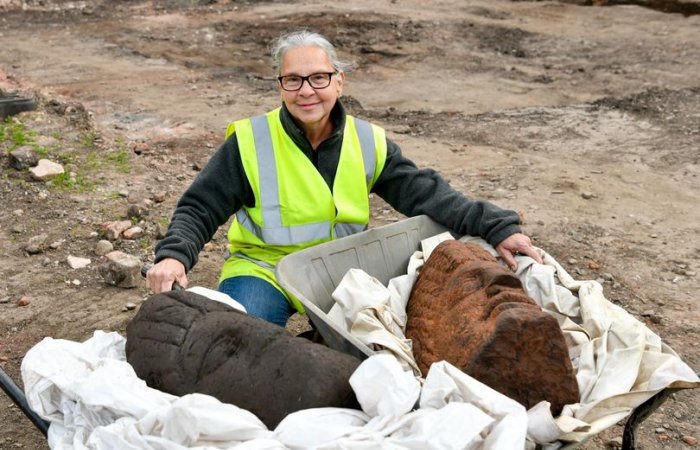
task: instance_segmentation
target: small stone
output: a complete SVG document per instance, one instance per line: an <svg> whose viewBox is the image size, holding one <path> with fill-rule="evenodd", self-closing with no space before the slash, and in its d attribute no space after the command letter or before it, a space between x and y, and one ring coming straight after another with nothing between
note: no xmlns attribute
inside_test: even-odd
<svg viewBox="0 0 700 450"><path fill-rule="evenodd" d="M110 241L106 240L99 240L95 247L95 253L99 256L103 256L113 251L114 249L113 245Z"/></svg>
<svg viewBox="0 0 700 450"><path fill-rule="evenodd" d="M613 275L607 272L602 274L603 279L607 281L613 281L614 279Z"/></svg>
<svg viewBox="0 0 700 450"><path fill-rule="evenodd" d="M611 439L606 442L605 445L610 448L618 449L622 447L622 437L617 436Z"/></svg>
<svg viewBox="0 0 700 450"><path fill-rule="evenodd" d="M589 192L584 192L581 194L582 198L587 199L591 199L595 197L595 195Z"/></svg>
<svg viewBox="0 0 700 450"><path fill-rule="evenodd" d="M81 285L81 281L77 279L75 279L71 281L71 285L72 284L76 286L77 286Z"/></svg>
<svg viewBox="0 0 700 450"><path fill-rule="evenodd" d="M16 234L21 234L25 232L25 228L23 224L15 224L11 229L12 232Z"/></svg>
<svg viewBox="0 0 700 450"><path fill-rule="evenodd" d="M69 265L72 269L80 269L88 266L91 262L91 260L87 258L76 257L71 255L67 256L67 261Z"/></svg>
<svg viewBox="0 0 700 450"><path fill-rule="evenodd" d="M127 218L131 219L132 218L140 219L148 215L149 213L148 209L142 204L130 204L127 210Z"/></svg>
<svg viewBox="0 0 700 450"><path fill-rule="evenodd" d="M167 232L169 226L159 223L156 226L156 239L160 239L164 238Z"/></svg>
<svg viewBox="0 0 700 450"><path fill-rule="evenodd" d="M108 240L113 241L120 237L123 232L128 229L132 226L131 222L127 220L128 221L122 221L104 222L101 226Z"/></svg>
<svg viewBox="0 0 700 450"><path fill-rule="evenodd" d="M58 240L60 241L55 241L50 244L49 243L49 248L53 249L54 250L58 249L62 246L63 242L62 240Z"/></svg>
<svg viewBox="0 0 700 450"><path fill-rule="evenodd" d="M572 265L576 265L578 262L579 261L574 258L569 258L567 261L568 264Z"/></svg>
<svg viewBox="0 0 700 450"><path fill-rule="evenodd" d="M130 302L126 304L125 307L128 310L133 310L135 309L137 305L134 303Z"/></svg>
<svg viewBox="0 0 700 450"><path fill-rule="evenodd" d="M22 296L17 302L17 306L22 307L29 305L31 303L30 299L26 296Z"/></svg>
<svg viewBox="0 0 700 450"><path fill-rule="evenodd" d="M689 277L693 277L696 276L696 272L695 271L687 270L685 272L684 270L684 275Z"/></svg>
<svg viewBox="0 0 700 450"><path fill-rule="evenodd" d="M657 434L657 440L661 442L665 442L670 440L670 436L667 434L663 433L661 434Z"/></svg>
<svg viewBox="0 0 700 450"><path fill-rule="evenodd" d="M59 164L46 159L40 159L37 166L30 169L30 173L34 179L42 181L50 179L56 177L56 176L65 172L63 166Z"/></svg>
<svg viewBox="0 0 700 450"><path fill-rule="evenodd" d="M123 238L127 240L134 240L144 236L145 232L144 231L141 227L136 226L130 228L126 230L122 233Z"/></svg>
<svg viewBox="0 0 700 450"><path fill-rule="evenodd" d="M206 252L213 252L218 250L218 246L215 243L211 242L207 242L204 246L203 250Z"/></svg>
<svg viewBox="0 0 700 450"><path fill-rule="evenodd" d="M39 163L39 158L37 153L32 147L28 146L22 146L15 150L10 153L10 166L17 170L23 170L28 169L35 166Z"/></svg>
<svg viewBox="0 0 700 450"><path fill-rule="evenodd" d="M683 414L678 411L675 411L673 414L673 416L677 419L681 419L683 418Z"/></svg>
<svg viewBox="0 0 700 450"><path fill-rule="evenodd" d="M684 443L690 446L694 446L697 445L698 441L698 439L692 436L688 435L684 436L681 439Z"/></svg>
<svg viewBox="0 0 700 450"><path fill-rule="evenodd" d="M167 194L166 191L156 191L158 192L154 192L152 196L152 200L156 203L160 203L164 202Z"/></svg>
<svg viewBox="0 0 700 450"><path fill-rule="evenodd" d="M588 262L588 268L592 270L596 270L600 269L601 266L600 263L594 260L592 260Z"/></svg>
<svg viewBox="0 0 700 450"><path fill-rule="evenodd" d="M48 239L48 234L41 234L40 235L32 237L28 242L25 247L25 251L29 254L37 254L43 252L46 248L46 242Z"/></svg>
<svg viewBox="0 0 700 450"><path fill-rule="evenodd" d="M391 131L398 134L410 134L411 130L410 126L406 125L397 125L392 128Z"/></svg>
<svg viewBox="0 0 700 450"><path fill-rule="evenodd" d="M11 297L8 296L0 298L0 304L6 304L10 302L10 298Z"/></svg>
<svg viewBox="0 0 700 450"><path fill-rule="evenodd" d="M138 286L140 282L140 276L141 262L139 258L124 253L119 251L113 251L106 255L108 262L102 265L98 269L101 275L108 284L124 288L132 288Z"/></svg>
<svg viewBox="0 0 700 450"><path fill-rule="evenodd" d="M654 233L650 234L650 237L656 239L654 238L658 238L658 234Z"/></svg>
<svg viewBox="0 0 700 450"><path fill-rule="evenodd" d="M24 212L22 209L17 209L13 211L13 215L19 217L23 216Z"/></svg>

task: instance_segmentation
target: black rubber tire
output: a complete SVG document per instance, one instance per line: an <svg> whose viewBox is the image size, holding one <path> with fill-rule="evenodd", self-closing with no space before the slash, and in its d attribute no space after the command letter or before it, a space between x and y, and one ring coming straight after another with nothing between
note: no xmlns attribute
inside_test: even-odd
<svg viewBox="0 0 700 450"><path fill-rule="evenodd" d="M7 117L26 111L30 111L36 109L36 101L32 98L28 98L12 96L7 97L0 97L0 118L4 120Z"/></svg>

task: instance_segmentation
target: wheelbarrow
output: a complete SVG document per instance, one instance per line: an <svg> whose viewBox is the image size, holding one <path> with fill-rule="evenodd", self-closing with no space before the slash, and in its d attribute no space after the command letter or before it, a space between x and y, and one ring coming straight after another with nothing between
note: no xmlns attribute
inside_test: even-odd
<svg viewBox="0 0 700 450"><path fill-rule="evenodd" d="M352 267L361 268L385 283L391 278L405 273L407 260L419 246L422 239L445 231L445 229L425 216L419 216L391 225L370 230L363 233L308 249L286 257L278 265L278 278L283 286L302 301L313 324L330 347L352 354L363 360L374 353L351 335L333 325L326 317L332 301L330 294L348 269ZM636 450L636 431L640 424L672 394L681 389L665 388L634 409L628 417L624 427L622 450ZM32 411L27 402L24 394L7 374L0 367L0 384L5 392L39 430L46 436L50 424ZM563 447L569 450L583 443L577 443ZM148 270L145 266L142 273Z"/></svg>
<svg viewBox="0 0 700 450"><path fill-rule="evenodd" d="M390 279L405 274L410 257L420 246L422 240L449 230L426 216L417 216L296 252L283 258L277 265L277 278L282 287L301 302L315 327L328 346L363 359L376 353L345 329L338 326L327 315L335 302L331 295L350 268L360 268L386 286ZM631 450L636 448L635 434L638 426L672 394L684 388L667 388L660 391L635 408L628 417L624 427L622 450ZM580 447L584 442L566 444L559 450L566 450Z"/></svg>
<svg viewBox="0 0 700 450"><path fill-rule="evenodd" d="M636 450L636 445L635 434L638 426L674 392L679 389L665 389L654 396L635 409L628 419L624 428L623 437L622 450ZM17 386L9 375L0 367L0 385L9 398L13 401L44 436L47 435L50 423L39 416L30 408L27 402L23 391Z"/></svg>

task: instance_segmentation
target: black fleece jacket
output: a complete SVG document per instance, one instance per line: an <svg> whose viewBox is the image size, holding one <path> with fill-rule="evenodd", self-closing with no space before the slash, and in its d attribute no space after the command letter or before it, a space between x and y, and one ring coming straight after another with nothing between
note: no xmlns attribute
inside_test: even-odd
<svg viewBox="0 0 700 450"><path fill-rule="evenodd" d="M385 165L372 190L399 212L409 217L425 214L460 235L480 236L494 246L512 234L519 232L519 216L516 212L502 209L486 201L472 201L452 188L438 173L431 169L418 169L414 163L403 156L397 144L387 138L387 156ZM253 191L243 168L235 132L220 147L179 200L166 235L156 246L155 262L169 257L181 261L188 272L196 263L199 252L221 225L225 224L230 217L243 206L253 206L255 202ZM332 188L341 148L346 113L338 101L331 113L334 129L330 137L314 149L283 104L280 116L284 129L302 151L307 155L327 183Z"/></svg>

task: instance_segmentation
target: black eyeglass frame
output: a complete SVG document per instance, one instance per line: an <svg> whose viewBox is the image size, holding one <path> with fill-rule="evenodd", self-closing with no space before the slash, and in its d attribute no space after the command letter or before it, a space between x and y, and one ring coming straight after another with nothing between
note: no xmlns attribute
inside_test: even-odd
<svg viewBox="0 0 700 450"><path fill-rule="evenodd" d="M328 87L331 83L332 77L338 74L338 70L333 72L319 72L313 73L307 76L294 75L290 75L280 76L277 79L282 89L288 92L300 91L306 81L312 89L324 89ZM283 80L289 77L301 78L301 83L297 89L288 89L284 87ZM322 74L328 76L328 82L325 86L321 87L314 86L311 82L310 78L317 75L321 75Z"/></svg>

